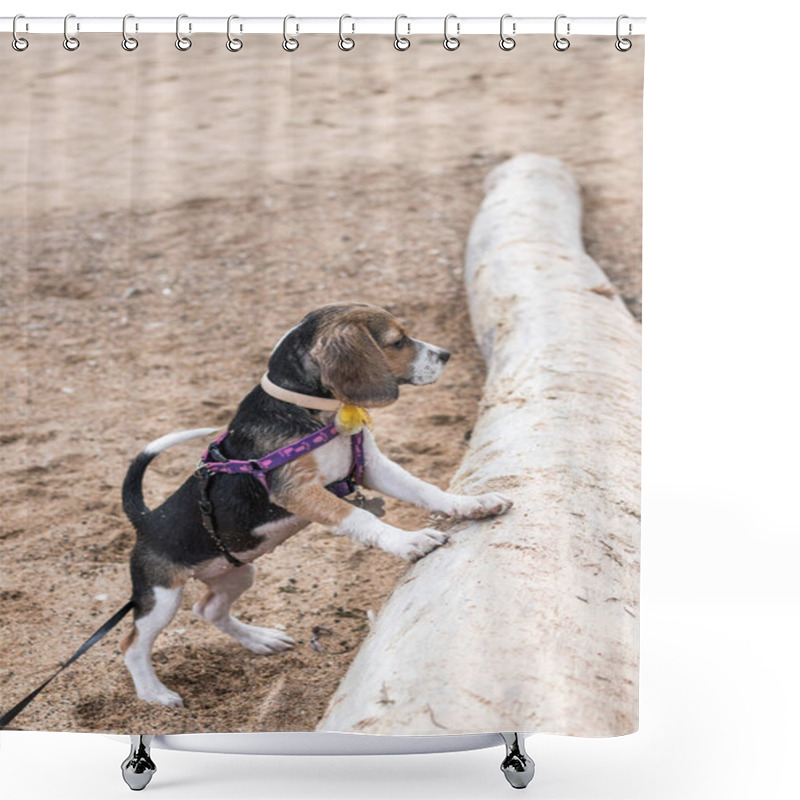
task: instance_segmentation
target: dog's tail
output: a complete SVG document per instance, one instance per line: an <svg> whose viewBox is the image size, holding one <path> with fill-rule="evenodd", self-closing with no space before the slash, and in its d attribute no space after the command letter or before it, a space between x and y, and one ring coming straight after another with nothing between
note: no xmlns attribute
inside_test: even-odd
<svg viewBox="0 0 800 800"><path fill-rule="evenodd" d="M136 521L149 513L149 509L145 505L142 486L145 470L158 454L173 446L196 438L207 437L219 430L219 428L201 428L171 433L159 438L152 442L132 461L125 478L122 489L122 497L123 509L132 523L136 526Z"/></svg>

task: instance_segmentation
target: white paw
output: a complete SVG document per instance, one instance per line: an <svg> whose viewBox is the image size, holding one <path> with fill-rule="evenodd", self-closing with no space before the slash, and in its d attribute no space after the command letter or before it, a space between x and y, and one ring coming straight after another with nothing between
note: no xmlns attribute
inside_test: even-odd
<svg viewBox="0 0 800 800"><path fill-rule="evenodd" d="M489 493L473 497L467 496L455 496L453 505L449 515L459 519L479 519L487 517L500 515L506 512L514 504L511 500L497 493Z"/></svg>
<svg viewBox="0 0 800 800"><path fill-rule="evenodd" d="M430 528L412 532L399 531L391 534L386 545L383 549L408 561L416 561L446 542L448 537L446 533Z"/></svg>
<svg viewBox="0 0 800 800"><path fill-rule="evenodd" d="M142 700L147 702L154 703L169 707L183 707L183 701L180 695L170 690L165 685L160 685L139 691L137 689L137 696Z"/></svg>
<svg viewBox="0 0 800 800"><path fill-rule="evenodd" d="M246 625L240 622L234 636L245 648L257 654L268 655L287 650L293 647L295 642L291 637L279 630Z"/></svg>

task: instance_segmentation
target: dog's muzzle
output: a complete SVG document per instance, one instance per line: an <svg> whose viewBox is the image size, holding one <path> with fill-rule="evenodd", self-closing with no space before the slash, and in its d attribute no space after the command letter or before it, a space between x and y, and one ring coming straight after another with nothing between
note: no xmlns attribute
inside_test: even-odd
<svg viewBox="0 0 800 800"><path fill-rule="evenodd" d="M410 383L414 385L425 385L435 382L441 374L451 355L448 351L425 342L417 341L418 353L411 366L411 372Z"/></svg>

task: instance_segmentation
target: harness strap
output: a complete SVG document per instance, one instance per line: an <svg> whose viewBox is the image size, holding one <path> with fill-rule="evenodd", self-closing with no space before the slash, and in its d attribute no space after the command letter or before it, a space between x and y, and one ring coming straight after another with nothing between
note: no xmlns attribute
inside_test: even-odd
<svg viewBox="0 0 800 800"><path fill-rule="evenodd" d="M349 475L343 480L327 485L326 489L339 497L344 497L355 491L356 487L361 484L364 470L363 438L363 434L359 432L351 436L351 440L352 466Z"/></svg>
<svg viewBox="0 0 800 800"><path fill-rule="evenodd" d="M200 496L199 505L202 523L215 545L229 563L239 568L244 564L234 556L221 539L217 530L212 503L209 496L209 485L214 474L241 474L250 475L258 480L269 495L267 473L325 444L340 434L332 423L259 459L247 460L232 460L224 458L218 447L227 435L227 431L218 437L205 451L195 473L200 482ZM347 478L330 484L325 488L339 497L344 497L352 493L362 480L365 466L364 459L363 432L351 435L352 466Z"/></svg>
<svg viewBox="0 0 800 800"><path fill-rule="evenodd" d="M244 564L232 554L220 538L216 528L213 509L213 505L210 500L208 489L213 473L202 467L197 470L196 474L200 481L200 497L199 506L202 524L214 543L229 563L236 567L244 566Z"/></svg>
<svg viewBox="0 0 800 800"><path fill-rule="evenodd" d="M223 433L206 451L201 460L204 467L212 473L220 472L227 474L248 474L253 476L261 483L265 490L269 492L267 473L325 444L339 435L333 423L258 459L248 460L236 460L210 461L211 451L225 439L227 432Z"/></svg>

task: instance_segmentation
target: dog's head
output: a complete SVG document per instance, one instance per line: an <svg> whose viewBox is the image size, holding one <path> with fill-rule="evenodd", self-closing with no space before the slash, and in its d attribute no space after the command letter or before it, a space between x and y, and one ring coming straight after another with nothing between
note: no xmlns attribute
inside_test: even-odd
<svg viewBox="0 0 800 800"><path fill-rule="evenodd" d="M300 323L285 334L277 344L270 359L268 372L271 380L284 388L320 396L332 396L345 403L361 406L376 407L388 405L398 398L398 385L405 383L420 385L432 383L438 378L450 356L446 350L410 337L401 322L388 312L373 305L336 303L324 306L308 314Z"/></svg>

